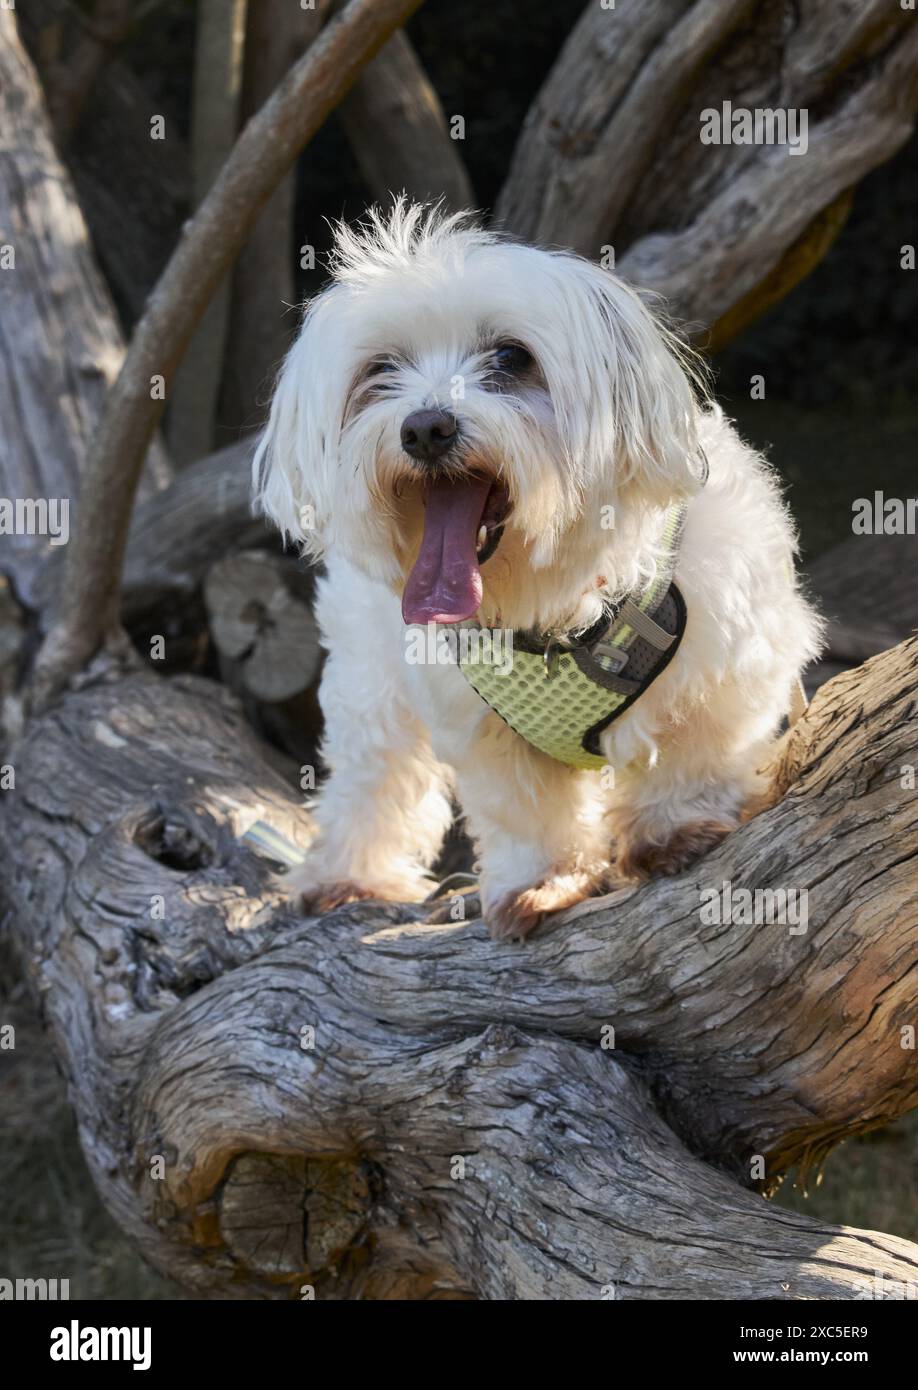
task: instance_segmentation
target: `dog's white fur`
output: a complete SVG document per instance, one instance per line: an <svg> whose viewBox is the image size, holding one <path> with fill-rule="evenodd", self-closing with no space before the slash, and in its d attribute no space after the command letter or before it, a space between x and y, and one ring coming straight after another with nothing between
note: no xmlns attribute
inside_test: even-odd
<svg viewBox="0 0 918 1390"><path fill-rule="evenodd" d="M279 378L255 471L263 509L313 558L328 558L317 610L328 654L321 690L329 778L316 803L317 837L290 889L324 908L360 894L402 901L424 897L456 794L478 849L484 915L497 935L523 934L546 911L579 900L598 884L610 863L675 869L739 820L762 787L760 773L802 667L819 649L819 623L791 576L796 537L773 474L701 390L689 356L631 288L584 259L503 240L471 223L400 203L391 214L337 233L331 285L312 301ZM690 500L676 577L688 607L688 625L678 654L647 692L603 734L602 753L617 773L611 789L597 773L572 770L533 749L491 712L454 665L408 665L399 597L420 543L424 501L422 473L400 447L400 424L411 411L434 405L458 416L466 456L486 465L508 487L513 509L497 552L483 567L482 623L538 631L587 629L600 614L603 596L622 596L653 575L665 508L677 499ZM510 340L529 349L538 371L511 393L494 391L487 373L495 343ZM382 382L367 371L381 357L395 362ZM711 468L706 487L699 483L701 449ZM609 503L615 508L612 530L600 524Z"/></svg>

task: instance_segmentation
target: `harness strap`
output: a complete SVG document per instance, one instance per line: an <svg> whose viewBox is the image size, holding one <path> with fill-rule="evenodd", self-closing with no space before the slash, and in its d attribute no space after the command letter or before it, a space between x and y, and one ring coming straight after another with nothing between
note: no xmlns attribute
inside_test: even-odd
<svg viewBox="0 0 918 1390"><path fill-rule="evenodd" d="M625 601L622 610L622 617L634 630L638 636L649 642L660 651L666 651L672 644L674 636L667 632L648 615L635 605L630 598Z"/></svg>
<svg viewBox="0 0 918 1390"><path fill-rule="evenodd" d="M600 735L636 701L665 668L677 650L687 623L686 605L673 578L687 508L683 503L670 508L665 519L656 574L641 592L627 595L577 640L563 634L513 633L512 664L481 662L482 644L473 644L460 655L460 670L481 697L520 737L553 758L579 769L601 769L606 765L600 747ZM806 697L798 681L792 697L791 723L806 709ZM700 450L702 486L708 479L708 460ZM788 564L789 582L794 582L792 565Z"/></svg>
<svg viewBox="0 0 918 1390"><path fill-rule="evenodd" d="M631 705L665 667L681 641L686 619L684 601L672 581L686 510L684 503L671 506L664 521L656 572L649 583L614 606L579 640L556 634L513 633L512 666L495 666L480 662L480 644L459 659L462 672L474 689L513 730L547 755L577 768L601 768L605 764L598 745L601 732Z"/></svg>

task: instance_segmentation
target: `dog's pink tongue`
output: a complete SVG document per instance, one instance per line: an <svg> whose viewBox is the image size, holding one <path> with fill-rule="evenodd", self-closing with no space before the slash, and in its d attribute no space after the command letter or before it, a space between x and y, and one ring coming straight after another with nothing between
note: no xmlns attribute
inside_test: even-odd
<svg viewBox="0 0 918 1390"><path fill-rule="evenodd" d="M477 559L477 537L491 484L487 479L467 478L460 481L442 481L431 484L427 498L424 532L418 557L406 583L402 601L402 615L406 623L455 623L471 617L479 608L482 597L482 584Z"/></svg>

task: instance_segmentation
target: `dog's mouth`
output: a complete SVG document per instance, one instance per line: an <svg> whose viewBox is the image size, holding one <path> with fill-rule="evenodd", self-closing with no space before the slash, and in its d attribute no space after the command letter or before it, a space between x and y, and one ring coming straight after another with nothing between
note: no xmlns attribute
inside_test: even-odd
<svg viewBox="0 0 918 1390"><path fill-rule="evenodd" d="M402 600L402 615L406 624L457 623L472 617L481 605L483 589L480 568L494 553L499 544L510 505L509 495L505 487L490 477L474 473L457 478L445 476L430 482L426 494L424 529L418 556L406 582Z"/></svg>

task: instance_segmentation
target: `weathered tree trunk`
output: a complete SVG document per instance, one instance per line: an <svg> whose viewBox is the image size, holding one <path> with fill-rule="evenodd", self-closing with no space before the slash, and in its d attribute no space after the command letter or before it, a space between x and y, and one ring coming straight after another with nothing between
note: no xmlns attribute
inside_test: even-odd
<svg viewBox="0 0 918 1390"><path fill-rule="evenodd" d="M173 112L153 99L144 82L109 44L100 47L101 68L95 72L81 121L66 143L66 161L102 268L126 325L136 321L174 246L192 201L190 159ZM75 22L69 0L31 0L17 9L19 30L41 77L49 101L60 77L62 33ZM151 139L151 117L162 114L166 122L167 139Z"/></svg>
<svg viewBox="0 0 918 1390"><path fill-rule="evenodd" d="M255 224L233 270L229 324L218 414L219 438L229 440L232 431L253 427L263 421L273 373L281 361L299 320L290 308L295 302L294 253L293 240L296 174L293 170L281 182ZM307 10L280 0L260 0L248 5L241 117L243 123L252 117L271 96L291 66L314 39L326 17L330 0L320 0L315 9Z"/></svg>
<svg viewBox="0 0 918 1390"><path fill-rule="evenodd" d="M230 551L278 543L263 518L253 513L251 471L254 441L247 439L184 468L167 488L137 507L131 522L122 590L122 616L129 625L163 608L181 605L199 588L209 567Z"/></svg>
<svg viewBox="0 0 918 1390"><path fill-rule="evenodd" d="M286 700L305 690L314 681L320 661L319 633L312 611L313 582L311 574L293 557L253 552L226 556L211 567L203 586L212 637L221 657L238 665L239 687L255 699L271 703Z"/></svg>
<svg viewBox="0 0 918 1390"><path fill-rule="evenodd" d="M228 695L204 681L103 673L32 726L13 756L17 786L0 801L6 907L64 1066L88 1159L105 1201L151 1260L200 1294L294 1298L307 1283L321 1296L599 1297L613 1285L618 1298L857 1298L879 1274L901 1285L918 1280L918 1247L890 1236L833 1228L771 1207L751 1189L760 1170L768 1188L793 1164L811 1168L844 1136L894 1119L918 1100L918 1073L909 1039L918 969L918 797L902 788L918 727L912 679L918 641L911 641L828 685L790 735L776 772L781 799L684 875L597 900L547 924L525 945L495 945L479 922L426 926L423 908L363 904L314 922L283 906L265 865L238 837L257 819L304 846L310 825L296 793L267 768ZM699 885L750 887L794 886L810 893L807 927L704 925Z"/></svg>
<svg viewBox="0 0 918 1390"><path fill-rule="evenodd" d="M237 136L242 80L243 47L247 0L198 0L191 138L192 188L195 209L204 200L232 149ZM173 456L181 466L208 453L214 448L217 406L229 320L230 285L224 282L216 289L189 344L172 389L168 421L168 435Z"/></svg>
<svg viewBox="0 0 918 1390"><path fill-rule="evenodd" d="M911 132L918 103L918 34L912 13L882 0L840 5L834 0L646 0L641 4L610 9L587 5L527 118L498 207L497 218L519 236L567 245L593 258L613 246L619 271L635 284L663 295L672 312L715 348L787 292L822 258L844 220L849 191L865 174L899 150ZM730 101L735 109L804 109L808 120L808 150L797 157L780 145L701 144L701 113Z"/></svg>
<svg viewBox="0 0 918 1390"><path fill-rule="evenodd" d="M21 676L20 668L25 642L25 625L23 612L5 575L0 575L0 738L5 739L9 721L18 719L18 700L15 693Z"/></svg>
<svg viewBox="0 0 918 1390"><path fill-rule="evenodd" d="M409 39L401 30L394 35L355 84L338 113L372 197L385 203L403 190L412 200L441 200L450 212L474 206L474 192L456 141L452 140L440 102Z"/></svg>
<svg viewBox="0 0 918 1390"><path fill-rule="evenodd" d="M277 537L262 517L253 514L251 471L254 443L250 439L216 452L178 472L169 485L139 504L131 521L121 596L121 616L128 629L155 619L157 615L182 609L200 588L207 570L228 552L277 545ZM59 552L36 574L31 593L36 608L44 615L50 613L64 558Z"/></svg>
<svg viewBox="0 0 918 1390"><path fill-rule="evenodd" d="M315 575L292 556L254 550L228 553L211 567L205 579L204 594L210 637L218 656L221 679L239 697L248 723L275 747L279 747L300 766L315 763L322 721L317 692L322 660L318 627L313 612Z"/></svg>
<svg viewBox="0 0 918 1390"><path fill-rule="evenodd" d="M20 42L14 12L0 8L0 126L5 134L0 149L0 397L0 495L9 498L58 500L73 506L91 436L124 357L124 346L112 302L92 256L86 226L66 172L55 150L40 85ZM50 546L47 534L3 536L2 568L26 599ZM164 484L169 472L161 450L153 451L150 486Z"/></svg>

